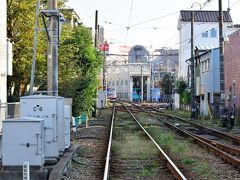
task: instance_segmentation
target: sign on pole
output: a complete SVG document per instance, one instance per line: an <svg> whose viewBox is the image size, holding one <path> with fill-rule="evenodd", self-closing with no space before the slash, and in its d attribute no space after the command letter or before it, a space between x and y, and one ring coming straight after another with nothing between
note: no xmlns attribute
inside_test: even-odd
<svg viewBox="0 0 240 180"><path fill-rule="evenodd" d="M109 51L109 44L105 44L107 43L103 44L99 44L99 50L100 50L104 52Z"/></svg>

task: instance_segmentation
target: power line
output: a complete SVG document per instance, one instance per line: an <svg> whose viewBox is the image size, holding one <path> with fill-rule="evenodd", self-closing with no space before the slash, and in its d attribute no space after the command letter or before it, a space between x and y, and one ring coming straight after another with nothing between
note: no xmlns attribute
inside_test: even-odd
<svg viewBox="0 0 240 180"><path fill-rule="evenodd" d="M130 11L128 21L128 26L126 27L128 31L129 27L131 18L133 6L133 0L131 2L131 4Z"/></svg>
<svg viewBox="0 0 240 180"><path fill-rule="evenodd" d="M131 8L129 18L128 26L122 26L122 28L120 28L114 29L108 32L112 32L126 29L128 31L129 29L134 27L137 26L148 23L154 21L168 17L176 14L180 12L179 11L171 12L173 13L165 14L165 15L154 18L144 21L134 24L130 25L130 19L132 11L132 8L133 0L132 1ZM206 7L212 0L207 0L207 1L199 5L202 5L200 9L202 9ZM189 8L186 8L186 10L189 10L193 8L199 6L197 5L193 6Z"/></svg>
<svg viewBox="0 0 240 180"><path fill-rule="evenodd" d="M128 36L129 26L131 18L133 6L133 0L131 1L131 5L130 10L128 21L128 26L126 27L127 31L126 36L126 41L127 43Z"/></svg>
<svg viewBox="0 0 240 180"><path fill-rule="evenodd" d="M171 13L158 17L154 18L141 22L134 24L128 27L130 28L131 27L138 26L139 25L148 23L154 21L164 18L165 18L172 15L179 13L179 11L176 11Z"/></svg>
<svg viewBox="0 0 240 180"><path fill-rule="evenodd" d="M136 26L147 23L161 19L175 14L179 13L179 11L176 11L165 15L154 18L141 22L131 25L129 28L135 26ZM202 3L202 5L200 9L202 9L206 7L212 0L207 0L206 2ZM188 9L186 10L191 9L197 6L198 5L194 6L193 6L189 8L185 8Z"/></svg>
<svg viewBox="0 0 240 180"><path fill-rule="evenodd" d="M237 1L233 3L230 7L231 9L233 7L240 2L240 0L237 0Z"/></svg>

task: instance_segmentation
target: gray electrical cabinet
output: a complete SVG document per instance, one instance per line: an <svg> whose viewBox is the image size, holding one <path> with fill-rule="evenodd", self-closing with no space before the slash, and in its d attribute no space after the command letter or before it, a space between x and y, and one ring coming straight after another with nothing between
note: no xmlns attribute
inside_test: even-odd
<svg viewBox="0 0 240 180"><path fill-rule="evenodd" d="M44 119L35 118L21 117L22 118L8 119L3 122L2 146L2 155L3 153L2 162L3 166L22 166L24 162L29 162L29 166L43 166L45 161L44 148Z"/></svg>
<svg viewBox="0 0 240 180"><path fill-rule="evenodd" d="M70 146L70 125L71 115L70 108L69 106L65 106L64 113L64 119L65 117L64 124L65 140L65 149L69 148Z"/></svg>
<svg viewBox="0 0 240 180"><path fill-rule="evenodd" d="M61 155L64 153L65 147L65 139L64 122L64 98L59 96L58 97L58 107L57 111L58 113L57 112L58 129L57 131L58 135L59 151Z"/></svg>
<svg viewBox="0 0 240 180"><path fill-rule="evenodd" d="M98 91L97 107L98 108L100 109L105 108L106 104L106 98L107 96L105 91Z"/></svg>
<svg viewBox="0 0 240 180"><path fill-rule="evenodd" d="M25 96L20 98L20 116L32 117L37 118L41 118L44 120L45 132L45 156L46 160L59 157L60 145L59 138L59 134L62 133L60 129L59 131L59 127L62 123L58 121L64 118L63 117L59 117L58 113L62 114L63 109L59 109L59 107L58 102L59 98L58 96L36 95L32 95L28 96Z"/></svg>

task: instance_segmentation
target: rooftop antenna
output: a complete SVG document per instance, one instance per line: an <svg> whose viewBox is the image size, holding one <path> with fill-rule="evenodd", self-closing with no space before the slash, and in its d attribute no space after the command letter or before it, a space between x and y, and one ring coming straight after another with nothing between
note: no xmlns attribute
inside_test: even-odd
<svg viewBox="0 0 240 180"><path fill-rule="evenodd" d="M228 6L227 10L229 13L231 9L230 8L230 0L228 0Z"/></svg>

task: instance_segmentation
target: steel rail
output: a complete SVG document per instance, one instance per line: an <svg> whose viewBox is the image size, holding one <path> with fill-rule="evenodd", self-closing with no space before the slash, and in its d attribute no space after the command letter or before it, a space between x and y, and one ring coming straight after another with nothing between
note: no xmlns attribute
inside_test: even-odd
<svg viewBox="0 0 240 180"><path fill-rule="evenodd" d="M104 175L103 179L106 180L108 179L109 173L109 169L110 155L111 151L112 137L113 127L115 116L115 104L114 102L113 108L111 122L111 126L109 138L108 148L107 153L105 167L104 171Z"/></svg>
<svg viewBox="0 0 240 180"><path fill-rule="evenodd" d="M232 155L239 156L240 156L240 149L238 148L223 144L224 143L221 143L211 140L208 139L200 136L193 133L191 134L206 142L221 150L222 150ZM164 112L160 111L157 109L150 107L151 108L147 107L151 110L157 111L157 113L161 114L168 117L174 118L176 117L181 120L185 122L189 122L191 124L192 123L187 120L183 119L183 118L172 115L167 114ZM191 125L196 125L196 123L194 123ZM203 128L205 127L204 125ZM199 126L201 126L200 124ZM200 129L202 129L201 127ZM228 133L227 135L229 135ZM228 138L230 138L229 136Z"/></svg>
<svg viewBox="0 0 240 180"><path fill-rule="evenodd" d="M188 123L196 127L206 131L211 132L221 137L230 139L231 140L236 143L240 144L240 137L238 136L223 132L213 129L210 128L205 126L201 125L198 124L182 118L182 117L172 115L168 114L165 113L158 110L159 109L154 109L156 112L157 110L157 112L169 117L176 118L180 120Z"/></svg>
<svg viewBox="0 0 240 180"><path fill-rule="evenodd" d="M233 135L228 133L223 132L213 129L210 128L202 125L196 124L198 123L191 122L187 120L177 116L174 117L176 118L189 123L194 126L208 131L208 132L212 132L224 138L226 138L230 139L235 142L240 143L240 137L238 136Z"/></svg>
<svg viewBox="0 0 240 180"><path fill-rule="evenodd" d="M225 161L228 163L229 163L235 167L240 167L240 160L232 156L221 150L216 147L212 146L214 145L209 144L196 136L196 135L190 132L188 132L185 130L183 130L175 126L170 123L163 120L157 117L153 114L137 106L135 106L141 109L145 112L156 118L162 122L169 127L181 133L190 137L201 146L205 147L206 148L210 151L214 153L216 155L220 157ZM172 117L174 117L173 115Z"/></svg>
<svg viewBox="0 0 240 180"><path fill-rule="evenodd" d="M239 156L240 156L240 149L238 148L237 148L230 146L214 141L208 139L195 134L193 134L193 135L206 142L218 148L219 149L224 151L232 155Z"/></svg>
<svg viewBox="0 0 240 180"><path fill-rule="evenodd" d="M187 179L181 172L178 168L171 160L161 148L156 142L145 129L136 118L128 108L122 103L123 105L129 113L138 124L141 128L152 141L156 146L159 150L161 154L161 156L164 160L168 168L174 176L176 179L181 180L185 180Z"/></svg>

